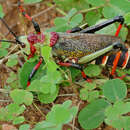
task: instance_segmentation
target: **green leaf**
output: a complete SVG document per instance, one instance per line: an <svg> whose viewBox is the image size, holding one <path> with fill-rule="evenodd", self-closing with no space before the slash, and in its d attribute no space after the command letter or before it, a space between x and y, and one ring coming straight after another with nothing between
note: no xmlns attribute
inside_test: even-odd
<svg viewBox="0 0 130 130"><path fill-rule="evenodd" d="M121 39L125 42L126 39L128 34L128 29L127 28L123 26L119 34L119 37L121 37Z"/></svg>
<svg viewBox="0 0 130 130"><path fill-rule="evenodd" d="M78 116L78 120L80 124L83 129L92 129L96 128L102 123L105 118L105 116L104 112L106 108L106 106L107 108L109 104L106 100L102 99L98 99L91 103L81 110Z"/></svg>
<svg viewBox="0 0 130 130"><path fill-rule="evenodd" d="M8 53L8 51L6 49L0 48L0 58L7 55Z"/></svg>
<svg viewBox="0 0 130 130"><path fill-rule="evenodd" d="M115 128L119 129L123 129L124 127L124 130L129 130L130 126L130 117L128 116L117 116L119 117L115 117L112 119L107 118L105 119L105 123L114 127Z"/></svg>
<svg viewBox="0 0 130 130"><path fill-rule="evenodd" d="M10 47L10 43L8 42L1 42L1 47L6 49Z"/></svg>
<svg viewBox="0 0 130 130"><path fill-rule="evenodd" d="M0 17L3 18L5 14L4 15L3 9L1 4L0 7Z"/></svg>
<svg viewBox="0 0 130 130"><path fill-rule="evenodd" d="M96 90L92 90L96 88L96 84L94 83L86 83L81 86L85 87L81 89L80 92L80 98L83 100L88 100L86 101L90 102L98 98L99 96L99 92Z"/></svg>
<svg viewBox="0 0 130 130"><path fill-rule="evenodd" d="M46 63L47 62L48 62L51 56L51 50L52 48L48 46L43 46L41 49L41 54L43 57Z"/></svg>
<svg viewBox="0 0 130 130"><path fill-rule="evenodd" d="M55 2L58 7L59 5L59 9L60 8L63 10L68 11L73 8L76 8L78 10L84 9L88 9L89 7L89 5L87 1L85 0L79 0L81 1L75 0L54 0L54 2Z"/></svg>
<svg viewBox="0 0 130 130"><path fill-rule="evenodd" d="M94 6L100 6L105 4L107 2L104 0L88 0L88 3Z"/></svg>
<svg viewBox="0 0 130 130"><path fill-rule="evenodd" d="M46 120L49 122L51 122L57 125L63 124L67 123L72 120L73 116L76 116L73 114L76 113L74 114L78 113L74 110L74 109L78 110L77 109L76 107L71 107L71 110L70 107L68 108L68 102L70 106L70 101L66 101L63 105L57 104L52 107L51 112L48 113L46 117ZM71 112L72 112L73 109L75 112L72 114ZM66 103L67 106L65 107L64 107Z"/></svg>
<svg viewBox="0 0 130 130"><path fill-rule="evenodd" d="M96 24L96 23L101 17L101 13L100 15L99 11L92 11L88 12L85 16L86 22L87 22L89 26Z"/></svg>
<svg viewBox="0 0 130 130"><path fill-rule="evenodd" d="M12 57L9 59L8 58L8 62L5 64L9 67L12 67L16 65L17 65L18 62L17 57L18 56L14 57L16 58Z"/></svg>
<svg viewBox="0 0 130 130"><path fill-rule="evenodd" d="M124 1L120 0L116 1L114 0L110 0L110 2L107 7L106 5L103 10L103 14L105 17L106 18L112 18L119 15L124 15L129 12L130 12L130 7L129 9L130 5L130 2L127 0L122 0Z"/></svg>
<svg viewBox="0 0 130 130"><path fill-rule="evenodd" d="M59 106L56 105L52 108L51 112L48 113L46 117L47 121L54 123L58 125L58 124L62 124L67 121L69 120L67 119L69 119L71 114L69 110L63 107L58 105Z"/></svg>
<svg viewBox="0 0 130 130"><path fill-rule="evenodd" d="M28 124L24 124L20 126L19 130L30 130L30 125Z"/></svg>
<svg viewBox="0 0 130 130"><path fill-rule="evenodd" d="M101 71L101 68L97 65L93 64L89 64L84 70L86 75L90 77L94 77L100 75Z"/></svg>
<svg viewBox="0 0 130 130"><path fill-rule="evenodd" d="M93 101L99 97L99 91L95 90L90 92L89 93L88 98L88 102L92 102Z"/></svg>
<svg viewBox="0 0 130 130"><path fill-rule="evenodd" d="M73 8L68 12L68 13L65 18L66 20L70 20L77 12L77 9Z"/></svg>
<svg viewBox="0 0 130 130"><path fill-rule="evenodd" d="M115 105L112 105L107 108L106 109L105 114L107 117L108 118L111 120L112 120L116 117L118 117L129 112L130 112L130 102L126 102L126 103L122 101L118 101L113 104Z"/></svg>
<svg viewBox="0 0 130 130"><path fill-rule="evenodd" d="M111 102L115 102L115 101L124 99L126 96L127 92L127 88L125 84L122 80L118 79L114 79L112 80L108 80L103 86L103 93L106 98Z"/></svg>
<svg viewBox="0 0 130 130"><path fill-rule="evenodd" d="M61 17L57 17L56 19L55 17L54 24L57 26L62 25L63 23L63 25L67 24L67 20L66 19Z"/></svg>
<svg viewBox="0 0 130 130"><path fill-rule="evenodd" d="M62 68L65 72L68 68L69 69L71 73L72 81L75 81L76 76L80 75L81 73L81 71L75 68L71 67L67 68L68 67L62 67Z"/></svg>
<svg viewBox="0 0 130 130"><path fill-rule="evenodd" d="M77 26L82 22L83 18L82 14L78 14L73 17L72 18L70 21L70 25L72 28Z"/></svg>
<svg viewBox="0 0 130 130"><path fill-rule="evenodd" d="M62 125L57 125L53 123L47 121L44 121L37 123L34 129L32 130L61 130L62 129Z"/></svg>
<svg viewBox="0 0 130 130"><path fill-rule="evenodd" d="M0 111L1 114L3 115L4 118L2 119L9 121L13 120L19 115L23 113L25 109L25 106L24 105L20 106L18 104L12 103L8 105L7 105L5 109L3 111L4 113L3 114L1 113L2 111Z"/></svg>
<svg viewBox="0 0 130 130"><path fill-rule="evenodd" d="M5 81L8 83L10 83L14 81L15 79L16 81L17 75L13 72L11 72L10 74L10 78L9 76L8 79Z"/></svg>
<svg viewBox="0 0 130 130"><path fill-rule="evenodd" d="M40 101L41 102L46 104L51 103L55 100L58 95L59 91L59 87L57 85L56 90L54 93L48 93L46 94L42 93L38 93L38 98Z"/></svg>
<svg viewBox="0 0 130 130"><path fill-rule="evenodd" d="M25 120L23 116L18 116L20 117L16 117L13 121L13 123L14 125L19 124L24 122Z"/></svg>
<svg viewBox="0 0 130 130"><path fill-rule="evenodd" d="M124 19L125 17L125 23L128 25L130 25L130 12L126 13L128 14L125 14Z"/></svg>
<svg viewBox="0 0 130 130"><path fill-rule="evenodd" d="M27 105L31 105L33 101L33 97L32 93L25 90L16 89L12 91L11 91L10 95L13 100L16 104L20 104L25 103ZM19 97L19 95L20 95L20 96ZM16 97L17 97L17 98L16 99Z"/></svg>
<svg viewBox="0 0 130 130"><path fill-rule="evenodd" d="M44 90L44 85L41 81L40 83L40 80L36 80L38 79L34 80L33 80L30 85L27 89L28 90L34 92L44 92L45 88ZM48 90L50 88L49 86ZM47 93L48 93L48 92L47 91Z"/></svg>
<svg viewBox="0 0 130 130"><path fill-rule="evenodd" d="M63 107L67 109L68 108L71 106L72 102L71 100L69 100L65 101L62 105Z"/></svg>
<svg viewBox="0 0 130 130"><path fill-rule="evenodd" d="M83 87L80 91L80 96L81 100L87 100L88 99L88 95L89 95L88 89L84 88Z"/></svg>
<svg viewBox="0 0 130 130"><path fill-rule="evenodd" d="M33 3L41 2L43 0L24 0L24 3L28 4Z"/></svg>
<svg viewBox="0 0 130 130"><path fill-rule="evenodd" d="M84 88L90 91L96 88L96 84L94 83L89 83L87 82L81 86L85 87Z"/></svg>
<svg viewBox="0 0 130 130"><path fill-rule="evenodd" d="M52 29L46 30L49 31L64 32L71 29L76 26L80 24L82 22L83 18L82 14L76 14L77 10L73 8L74 9L71 9L68 14L69 15L67 15L64 17L60 18L56 18L54 21L56 27L53 27Z"/></svg>
<svg viewBox="0 0 130 130"><path fill-rule="evenodd" d="M116 31L116 29L117 29L115 24L112 24L96 32L97 34L101 34L114 35ZM99 24L103 22L107 21L107 19L102 19L98 21L97 20L96 24Z"/></svg>

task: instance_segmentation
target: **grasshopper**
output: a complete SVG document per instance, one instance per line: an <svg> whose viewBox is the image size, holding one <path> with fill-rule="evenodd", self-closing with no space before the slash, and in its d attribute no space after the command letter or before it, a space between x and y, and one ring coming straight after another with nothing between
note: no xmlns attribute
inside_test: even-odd
<svg viewBox="0 0 130 130"><path fill-rule="evenodd" d="M70 67L70 66L78 69L81 70L82 77L89 82L91 81L86 75L83 70L82 64L86 64L91 62L92 61L96 60L96 64L107 64L112 66L112 71L110 75L113 77L115 76L115 71L117 66L124 68L130 68L130 49L129 49L125 46L123 42L118 36L121 28L124 22L124 18L121 16L117 16L114 18L100 24L96 25L86 28L76 27L69 31L65 33L57 32L53 32L47 33L41 32L39 24L32 19L24 10L20 3L20 0L18 2L18 6L24 17L25 17L30 21L31 21L34 27L36 33L32 33L27 36L27 40L30 46L30 54L28 55L28 59L32 58L35 54L38 54L39 48L38 50L37 45L39 42L41 46L47 45L51 47L52 47L52 53L54 60L55 58L56 63L62 66ZM108 35L94 34L97 31L111 24L116 23L114 22L118 22L120 23L115 35L115 36ZM40 66L43 60L39 54L40 59L39 61L34 68L29 76L27 86L29 86L32 78ZM25 47L24 43L20 39L19 37L15 35L12 31L7 25L3 19L1 19L6 26L14 36L17 43L21 45L23 47ZM49 37L49 40L45 40L48 39Z"/></svg>

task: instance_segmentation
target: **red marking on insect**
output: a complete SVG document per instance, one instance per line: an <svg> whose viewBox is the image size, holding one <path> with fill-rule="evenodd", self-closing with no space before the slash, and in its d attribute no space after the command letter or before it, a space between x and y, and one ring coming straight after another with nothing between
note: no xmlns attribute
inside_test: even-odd
<svg viewBox="0 0 130 130"><path fill-rule="evenodd" d="M120 23L115 34L115 36L118 36L120 31L122 27L122 23L121 25Z"/></svg>
<svg viewBox="0 0 130 130"><path fill-rule="evenodd" d="M112 70L111 75L115 75L114 74L116 70L117 65L121 55L121 54L120 50L116 55L116 56L114 60Z"/></svg>
<svg viewBox="0 0 130 130"><path fill-rule="evenodd" d="M40 58L39 62L38 63L34 68L36 70L39 68L42 63L43 59L44 58Z"/></svg>
<svg viewBox="0 0 130 130"><path fill-rule="evenodd" d="M31 52L28 57L28 59L32 58L34 55L36 51L36 49L34 45L34 44L39 43L40 43L44 42L45 38L45 35L41 33L36 33L38 34L30 33L32 34L28 35L27 39L30 45L30 52Z"/></svg>
<svg viewBox="0 0 130 130"><path fill-rule="evenodd" d="M68 63L58 62L59 65L68 67L71 66L71 63Z"/></svg>
<svg viewBox="0 0 130 130"><path fill-rule="evenodd" d="M71 33L71 30L67 30L66 33Z"/></svg>
<svg viewBox="0 0 130 130"><path fill-rule="evenodd" d="M92 82L91 79L87 78L87 77L84 71L81 71L82 76L85 80L86 79L87 82L91 83Z"/></svg>
<svg viewBox="0 0 130 130"><path fill-rule="evenodd" d="M28 35L27 39L29 43L34 44L40 42L44 42L45 38L45 35L40 33L38 34L30 33L32 34Z"/></svg>
<svg viewBox="0 0 130 130"><path fill-rule="evenodd" d="M27 87L30 86L30 81L27 82Z"/></svg>
<svg viewBox="0 0 130 130"><path fill-rule="evenodd" d="M50 45L50 47L54 46L56 43L59 37L59 35L55 32L51 32Z"/></svg>

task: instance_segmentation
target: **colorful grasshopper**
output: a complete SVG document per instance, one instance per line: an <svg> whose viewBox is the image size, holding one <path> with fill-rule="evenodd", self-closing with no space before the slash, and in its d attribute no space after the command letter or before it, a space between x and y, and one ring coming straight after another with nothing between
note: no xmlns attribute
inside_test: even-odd
<svg viewBox="0 0 130 130"><path fill-rule="evenodd" d="M70 67L70 66L81 70L81 73L84 79L85 79L89 82L90 81L85 74L81 65L84 64L88 63L94 60L96 60L96 64L104 64L111 65L112 67L111 77L115 77L115 71L117 66L121 67L122 68L130 68L130 49L129 49L125 46L123 42L118 36L119 33L123 23L124 23L124 19L122 16L118 16L105 22L98 25L97 25L83 29L79 27L76 27L69 31L65 33L56 32L46 33L41 32L40 29L39 25L25 12L19 1L18 4L20 10L25 17L32 22L36 33L33 33L27 36L27 39L30 45L30 54L28 55L28 59L32 58L37 52L38 51L36 48L37 43L39 43L43 45L46 44L51 47L52 47L52 53L55 60L56 58L56 63L62 66ZM92 34L95 32L115 22L119 22L120 23L115 35L115 36L106 35ZM32 78L37 70L40 66L43 60L44 59L40 57L40 59L38 63L34 68L29 76L27 86L29 86ZM16 42L20 44L23 48L24 47L24 43L12 32L3 19L1 19L3 22L16 38ZM49 42L44 42L46 41L46 37L49 38Z"/></svg>

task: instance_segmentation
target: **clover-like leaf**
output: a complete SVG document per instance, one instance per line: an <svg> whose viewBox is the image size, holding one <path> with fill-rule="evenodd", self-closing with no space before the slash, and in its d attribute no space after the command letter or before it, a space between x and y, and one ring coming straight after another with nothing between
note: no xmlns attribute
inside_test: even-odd
<svg viewBox="0 0 130 130"><path fill-rule="evenodd" d="M111 102L115 102L115 101L124 99L126 96L127 92L127 88L124 82L125 81L123 81L119 79L115 79L111 80L108 80L103 86L103 93L106 98Z"/></svg>
<svg viewBox="0 0 130 130"><path fill-rule="evenodd" d="M124 15L129 12L130 12L130 7L129 9L130 5L130 2L127 0L122 0L124 1L120 0L116 1L114 0L110 0L109 4L107 5L109 6L105 6L103 10L103 14L105 17L106 18L112 18L119 15Z"/></svg>
<svg viewBox="0 0 130 130"><path fill-rule="evenodd" d="M19 129L20 130L29 130L30 129L30 125L28 124L24 124L20 126Z"/></svg>
<svg viewBox="0 0 130 130"><path fill-rule="evenodd" d="M130 25L130 12L126 13L128 14L125 14L124 19L125 17L125 23L128 25Z"/></svg>
<svg viewBox="0 0 130 130"><path fill-rule="evenodd" d="M59 87L57 85L56 89L57 90L53 92L55 93L46 93L48 94L42 93L38 93L38 98L40 101L41 102L46 104L51 103L55 100L58 95L59 91ZM51 85L51 87L52 87L52 86Z"/></svg>
<svg viewBox="0 0 130 130"><path fill-rule="evenodd" d="M33 97L32 93L25 90L16 89L12 91L11 91L10 95L13 100L16 104L20 104L25 103L27 105L31 105L33 101ZM19 95L20 95L20 96L19 97ZM17 97L17 98L16 99L16 97Z"/></svg>
<svg viewBox="0 0 130 130"><path fill-rule="evenodd" d="M108 107L109 104L106 100L102 99L97 99L99 100L96 100L91 103L81 110L78 116L78 120L80 124L83 129L92 129L96 128L102 123L105 118L105 112L104 114L106 107Z"/></svg>
<svg viewBox="0 0 130 130"><path fill-rule="evenodd" d="M13 121L13 123L14 125L19 124L24 122L25 120L23 116L18 116L20 117L16 117Z"/></svg>
<svg viewBox="0 0 130 130"><path fill-rule="evenodd" d="M97 20L98 22L101 17L101 13L100 15L99 11L92 11L88 12L85 16L85 18L89 26L96 24Z"/></svg>
<svg viewBox="0 0 130 130"><path fill-rule="evenodd" d="M48 113L46 119L48 122L51 122L57 125L63 124L67 123L72 120L73 117L74 115L75 117L74 112L72 116L72 114L71 111L73 110L70 111L70 107L69 109L68 107L68 103L66 103L62 104L64 105L57 104L54 106L53 107L51 111L51 112ZM65 104L67 105L67 107L64 107ZM68 102L67 100L66 102ZM72 109L73 107L71 108Z"/></svg>
<svg viewBox="0 0 130 130"><path fill-rule="evenodd" d="M101 68L97 65L91 64L87 66L84 70L86 75L90 77L94 77L100 75L101 71Z"/></svg>

